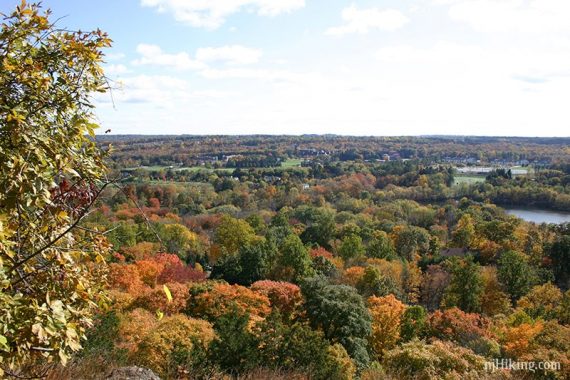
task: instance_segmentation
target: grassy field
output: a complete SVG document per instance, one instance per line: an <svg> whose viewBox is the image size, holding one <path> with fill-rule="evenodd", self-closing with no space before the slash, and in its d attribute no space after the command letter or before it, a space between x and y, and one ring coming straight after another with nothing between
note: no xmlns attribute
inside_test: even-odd
<svg viewBox="0 0 570 380"><path fill-rule="evenodd" d="M485 181L485 177L483 176L467 175L456 175L454 178L454 185L459 185L463 183L469 184L473 184L483 182Z"/></svg>
<svg viewBox="0 0 570 380"><path fill-rule="evenodd" d="M126 170L132 171L138 169L150 171L154 171L165 170L171 169L175 171L180 171L184 170L193 171L205 170L212 171L218 171L233 172L236 168L208 168L204 166L180 167L158 166L143 166L135 168L127 168ZM282 166L276 168L290 169L291 168L300 168L302 160L300 159L288 159L282 163ZM258 169L269 169L267 168L255 168Z"/></svg>
<svg viewBox="0 0 570 380"><path fill-rule="evenodd" d="M282 163L282 167L285 168L287 168L300 167L301 165L302 160L300 159L288 159Z"/></svg>

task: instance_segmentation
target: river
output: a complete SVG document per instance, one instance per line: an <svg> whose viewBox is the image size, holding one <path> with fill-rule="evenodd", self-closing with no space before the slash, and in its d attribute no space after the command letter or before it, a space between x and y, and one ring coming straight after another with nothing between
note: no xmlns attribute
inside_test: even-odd
<svg viewBox="0 0 570 380"><path fill-rule="evenodd" d="M513 215L530 222L534 222L538 224L543 223L553 223L558 224L566 222L570 222L570 213L553 211L536 209L512 208L505 208L507 213Z"/></svg>

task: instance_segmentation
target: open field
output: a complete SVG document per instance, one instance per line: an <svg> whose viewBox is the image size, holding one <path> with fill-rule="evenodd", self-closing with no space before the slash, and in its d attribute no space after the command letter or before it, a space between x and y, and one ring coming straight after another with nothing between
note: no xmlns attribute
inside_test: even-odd
<svg viewBox="0 0 570 380"><path fill-rule="evenodd" d="M168 166L162 166L158 165L156 166L147 166L133 167L125 169L127 171L133 171L138 169L150 171L168 170L179 171L185 171L183 170L192 171L206 170L209 171L218 171L233 172L236 168L210 168L203 166L180 167ZM254 169L267 169L280 168L285 169L300 168L302 160L300 159L289 159L284 161L281 166L269 167L254 167ZM250 168L242 168L245 170Z"/></svg>
<svg viewBox="0 0 570 380"><path fill-rule="evenodd" d="M483 176L467 175L456 175L454 178L454 185L459 185L463 183L469 184L473 184L483 182L485 181L485 177Z"/></svg>
<svg viewBox="0 0 570 380"><path fill-rule="evenodd" d="M302 160L300 159L289 159L283 162L281 167L283 168L287 168L300 167L302 162Z"/></svg>

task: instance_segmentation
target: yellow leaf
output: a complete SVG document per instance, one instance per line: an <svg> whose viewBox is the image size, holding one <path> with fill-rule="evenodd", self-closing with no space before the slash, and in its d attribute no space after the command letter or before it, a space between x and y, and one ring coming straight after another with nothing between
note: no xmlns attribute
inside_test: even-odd
<svg viewBox="0 0 570 380"><path fill-rule="evenodd" d="M165 293L168 300L168 302L172 302L173 298L171 293L169 289L166 285L163 285L163 289Z"/></svg>
<svg viewBox="0 0 570 380"><path fill-rule="evenodd" d="M159 310L156 311L157 318L159 321L164 317L164 313Z"/></svg>
<svg viewBox="0 0 570 380"><path fill-rule="evenodd" d="M61 348L59 351L59 357L63 366L66 366L68 360L68 356Z"/></svg>

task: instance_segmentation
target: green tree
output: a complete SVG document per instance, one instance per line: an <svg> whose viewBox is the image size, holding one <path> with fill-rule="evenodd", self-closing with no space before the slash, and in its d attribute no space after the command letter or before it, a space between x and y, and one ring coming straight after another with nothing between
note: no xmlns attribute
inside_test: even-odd
<svg viewBox="0 0 570 380"><path fill-rule="evenodd" d="M67 31L49 21L50 11L42 13L39 6L23 3L13 13L3 16L0 34L0 174L0 365L11 368L38 355L66 362L71 353L81 348L80 340L101 297L100 285L106 279L101 266L93 262L103 262L109 247L103 237L85 230L77 231L75 227L79 224L104 187L104 155L93 139L95 129L92 99L93 93L106 91L107 87L100 63L103 59L102 48L110 47L110 39L102 31L86 32Z"/></svg>
<svg viewBox="0 0 570 380"><path fill-rule="evenodd" d="M484 289L484 284L480 265L474 263L472 257L468 256L465 260L457 259L450 261L449 266L449 271L451 275L451 279L444 296L444 302L446 307L457 307L464 311L469 313L480 312L481 308L481 299Z"/></svg>
<svg viewBox="0 0 570 380"><path fill-rule="evenodd" d="M228 215L223 215L220 222L215 231L214 242L224 248L226 252L232 254L237 253L240 247L252 241L255 236L254 229L244 220L234 218Z"/></svg>
<svg viewBox="0 0 570 380"><path fill-rule="evenodd" d="M123 247L130 247L134 246L137 242L137 225L121 221L113 227L113 228L107 236L108 240L112 245L114 249L118 251Z"/></svg>
<svg viewBox="0 0 570 380"><path fill-rule="evenodd" d="M467 248L471 246L475 236L475 228L473 218L470 214L464 214L459 220L455 229L452 234L453 243L455 247Z"/></svg>
<svg viewBox="0 0 570 380"><path fill-rule="evenodd" d="M423 255L429 251L430 235L425 229L411 225L410 227L398 228L395 234L396 240L395 245L397 253L403 258L409 261L414 261L416 253L417 254Z"/></svg>
<svg viewBox="0 0 570 380"><path fill-rule="evenodd" d="M276 253L276 249L272 244L261 238L254 241L248 244L241 246L237 254L227 254L221 257L213 267L211 277L223 279L230 283L249 286L254 282L265 278L272 266Z"/></svg>
<svg viewBox="0 0 570 380"><path fill-rule="evenodd" d="M316 244L330 250L330 242L334 235L336 230L334 218L334 212L328 209L322 208L312 208L304 209L302 215L299 215L301 220L307 224L307 228L302 232L301 237L302 241L309 244Z"/></svg>
<svg viewBox="0 0 570 380"><path fill-rule="evenodd" d="M552 244L549 251L549 255L552 261L552 266L557 284L566 289L570 288L570 267L568 264L570 261L570 235L564 235Z"/></svg>
<svg viewBox="0 0 570 380"><path fill-rule="evenodd" d="M365 268L363 276L356 284L356 288L361 295L366 298L374 295L379 297L393 294L400 298L401 298L401 292L396 283L389 277L382 275L378 269L372 266L369 266Z"/></svg>
<svg viewBox="0 0 570 380"><path fill-rule="evenodd" d="M415 338L422 339L428 331L427 314L426 309L418 305L414 305L416 306L411 306L406 309L402 317L400 329L400 336L402 341L406 342L411 340Z"/></svg>
<svg viewBox="0 0 570 380"><path fill-rule="evenodd" d="M165 224L159 230L159 234L167 252L176 254L183 260L187 260L191 252L195 254L198 249L198 236L183 225L175 223L176 224Z"/></svg>
<svg viewBox="0 0 570 380"><path fill-rule="evenodd" d="M533 269L528 263L527 259L523 254L516 251L507 251L501 255L498 261L498 268L497 275L499 280L504 287L506 291L510 296L513 303L528 292L533 284L536 282L536 277Z"/></svg>
<svg viewBox="0 0 570 380"><path fill-rule="evenodd" d="M345 236L342 241L339 250L339 254L345 261L362 256L365 252L361 237L357 235L351 234L352 235Z"/></svg>
<svg viewBox="0 0 570 380"><path fill-rule="evenodd" d="M239 374L247 371L257 366L259 361L258 358L257 341L254 335L248 330L249 316L246 314L242 314L235 309L217 318L213 326L217 336L210 345L209 350L210 360L218 365L224 370L232 374Z"/></svg>
<svg viewBox="0 0 570 380"><path fill-rule="evenodd" d="M260 280L265 279L272 266L274 260L277 255L275 246L264 239L261 239L250 244L244 246L239 250L240 263L241 269L242 267L241 278L242 284L246 285L250 285L254 282Z"/></svg>
<svg viewBox="0 0 570 380"><path fill-rule="evenodd" d="M384 231L375 231L366 251L367 256L373 258L377 258L391 260L395 258L395 249L392 241Z"/></svg>
<svg viewBox="0 0 570 380"><path fill-rule="evenodd" d="M351 286L329 284L324 278L314 277L304 281L301 288L305 301L307 315L313 328L317 328L322 330L326 338L333 342L342 344L360 369L365 367L370 360L367 350L367 338L371 332L371 317L361 296Z"/></svg>
<svg viewBox="0 0 570 380"><path fill-rule="evenodd" d="M247 223L252 227L257 234L261 234L265 231L267 227L263 219L260 215L256 214L252 214L246 218Z"/></svg>
<svg viewBox="0 0 570 380"><path fill-rule="evenodd" d="M265 366L281 370L303 371L309 374L311 378L324 380L333 379L351 379L354 371L354 365L347 370L346 365L338 360L332 353L332 348L321 332L313 330L308 325L297 322L290 326L283 323L282 318L278 313L272 313L267 319L255 326L256 335L259 342L260 361ZM350 358L346 357L351 366ZM342 348L347 357L346 351Z"/></svg>
<svg viewBox="0 0 570 380"><path fill-rule="evenodd" d="M298 281L303 278L313 274L312 262L309 254L307 250L300 239L297 235L290 234L283 242L279 249L280 254L279 255L277 265L278 266L277 270L281 279L289 281Z"/></svg>

